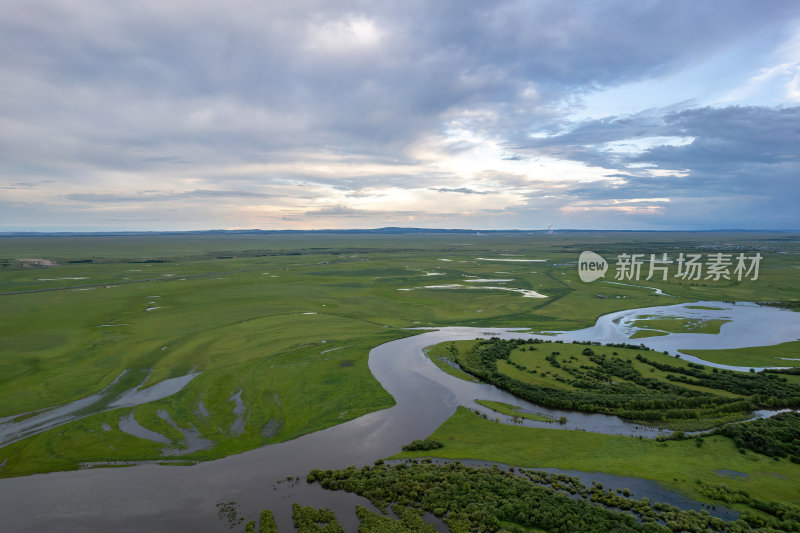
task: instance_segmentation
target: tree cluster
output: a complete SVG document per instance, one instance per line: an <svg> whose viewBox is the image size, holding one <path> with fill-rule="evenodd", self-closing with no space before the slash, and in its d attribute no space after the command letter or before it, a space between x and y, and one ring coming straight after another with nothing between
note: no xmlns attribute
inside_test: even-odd
<svg viewBox="0 0 800 533"><path fill-rule="evenodd" d="M402 451L422 451L435 449L442 448L444 445L440 442L435 440L429 439L424 439L420 440L414 440L409 444L402 446Z"/></svg>
<svg viewBox="0 0 800 533"><path fill-rule="evenodd" d="M519 369L533 373L538 372L508 360L511 352L531 341L517 339L507 340L493 338L477 342L470 351L457 357L457 362L466 372L524 399L544 406L617 415L631 420L647 422L727 416L732 413L747 413L760 406L800 404L800 388L783 382L778 390L768 388L780 381L760 374L735 375L731 373L705 373L702 369L677 367L653 363L639 354L637 360L665 371L675 372L663 380L643 376L628 359L598 353L590 346L582 354L592 365L562 365L558 360L559 352L555 351L545 358L551 367L569 375L569 377L553 376L554 380L568 383L573 389L567 390L533 384L508 376L498 370L497 361L503 360ZM751 395L744 398L733 398L682 386L681 381L710 388ZM774 393L766 396L768 390Z"/></svg>
<svg viewBox="0 0 800 533"><path fill-rule="evenodd" d="M732 439L739 450L751 450L771 457L784 458L789 457L794 463L800 463L800 413L794 412L787 412L765 419L760 419L739 423L728 424L717 430L716 432Z"/></svg>
<svg viewBox="0 0 800 533"><path fill-rule="evenodd" d="M343 533L343 529L337 522L334 512L328 509L318 509L308 506L303 506L296 503L292 504L293 514L293 521L298 533Z"/></svg>
<svg viewBox="0 0 800 533"><path fill-rule="evenodd" d="M398 520L376 514L361 506L357 506L356 511L359 521L359 533L436 533L436 529L422 519L419 512L411 508L398 505L394 505L391 509L394 514L398 517Z"/></svg>
<svg viewBox="0 0 800 533"><path fill-rule="evenodd" d="M731 489L724 485L713 484L697 480L702 494L714 500L723 502L727 504L744 504L762 513L758 514L746 510L740 519L759 531L775 531L796 532L800 531L800 508L776 502L768 502L751 497L747 491L742 489L737 490Z"/></svg>
<svg viewBox="0 0 800 533"><path fill-rule="evenodd" d="M662 371L671 373L666 377L671 381L721 390L750 397L751 402L757 407L776 408L796 407L800 405L800 385L790 383L776 372L769 372L747 373L724 370L708 373L703 365L691 364L688 368L659 363L637 356L638 360Z"/></svg>
<svg viewBox="0 0 800 533"><path fill-rule="evenodd" d="M382 510L393 504L429 512L442 518L453 533L476 531L523 531L533 528L556 532L596 531L641 532L695 531L722 531L737 532L752 531L746 521L726 522L706 512L684 511L667 504L651 504L648 499L634 500L603 488L599 483L586 488L577 478L522 469L512 472L497 468L470 468L456 462L443 465L414 461L404 464L322 471L314 469L307 477L308 482L318 482L326 489L350 491L366 497Z"/></svg>

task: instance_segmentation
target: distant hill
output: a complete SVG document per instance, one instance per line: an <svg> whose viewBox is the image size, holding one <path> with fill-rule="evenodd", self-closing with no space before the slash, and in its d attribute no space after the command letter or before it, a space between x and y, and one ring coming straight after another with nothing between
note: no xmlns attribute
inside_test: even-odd
<svg viewBox="0 0 800 533"><path fill-rule="evenodd" d="M514 234L605 233L797 233L792 230L758 230L736 229L692 230L603 230L578 229L528 230L514 229L494 230L422 228L406 227L385 227L369 229L330 229L308 230L271 230L255 229L221 230L169 231L119 231L97 232L0 232L0 237L43 237L66 236L121 236L174 235L201 235L288 234L406 234Z"/></svg>

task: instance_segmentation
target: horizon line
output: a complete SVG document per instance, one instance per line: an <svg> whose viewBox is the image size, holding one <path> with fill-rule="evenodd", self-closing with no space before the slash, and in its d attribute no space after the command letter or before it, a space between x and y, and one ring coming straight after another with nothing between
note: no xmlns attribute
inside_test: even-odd
<svg viewBox="0 0 800 533"><path fill-rule="evenodd" d="M165 230L56 231L0 231L0 237L51 236L124 236L147 235L204 234L274 234L307 233L357 233L390 234L431 233L535 233L545 234L572 233L600 233L604 232L615 233L800 233L800 229L756 229L734 228L698 229L596 229L574 228L510 229L443 228L409 227L386 226L374 228L331 228L309 229L262 229L258 228L242 229Z"/></svg>

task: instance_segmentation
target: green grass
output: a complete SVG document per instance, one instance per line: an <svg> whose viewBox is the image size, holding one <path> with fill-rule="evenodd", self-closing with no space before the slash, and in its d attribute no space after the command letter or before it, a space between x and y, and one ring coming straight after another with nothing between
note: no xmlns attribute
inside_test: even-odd
<svg viewBox="0 0 800 533"><path fill-rule="evenodd" d="M674 333L718 334L722 325L731 321L722 319L693 319L677 317L651 318L643 318L634 321L633 326L644 329L648 331ZM652 336L651 334L639 335L634 334L631 338L638 338L644 336Z"/></svg>
<svg viewBox="0 0 800 533"><path fill-rule="evenodd" d="M486 420L461 406L456 413L429 437L443 443L444 448L423 452L403 452L392 457L397 459L433 456L451 459L470 459L492 461L523 467L542 468L546 467L608 473L620 476L630 476L653 480L701 501L708 501L699 490L698 480L727 486L732 489L744 489L758 499L800 505L800 466L785 460L777 461L756 453L740 454L730 439L721 436L705 438L702 447L697 447L694 440L658 442L653 440L553 429L526 428L500 424ZM748 478L724 476L719 470L727 470L747 474Z"/></svg>
<svg viewBox="0 0 800 533"><path fill-rule="evenodd" d="M149 374L148 385L197 370L201 374L177 395L134 409L138 422L179 442L180 435L155 415L164 408L180 427L194 427L216 447L193 455L186 460L212 459L318 430L393 404L369 372L366 361L371 347L412 333L402 328L452 325L520 327L540 331L573 329L592 325L600 315L627 308L713 299L792 301L800 299L796 279L800 241L788 234L667 234L594 232L553 236L532 234L332 235L184 235L0 237L0 293L48 290L0 296L0 417L13 416L79 399L101 390L125 369L129 371L114 390L132 387ZM574 263L581 250L592 249L609 258L623 251L657 252L674 250L677 243L695 248L711 245L722 239L747 249L778 248L788 254L766 253L758 282L685 282L672 279L658 285L674 297L656 296L639 288L581 283ZM133 460L143 457L160 458L160 445L122 434L115 425L126 410L99 413L0 449L0 460L10 458L0 476L68 469L88 460ZM465 284L467 276L514 279L505 286L538 291L549 297L531 300L513 292L467 290L398 290L433 284ZM229 431L235 417L229 397L241 389L250 421L241 436ZM546 263L503 263L476 260L500 255L548 259ZM21 268L20 258L44 258L59 263L51 268ZM430 358L442 369L461 378L472 379L443 362L434 347ZM200 400L211 415L198 414ZM267 437L262 433L267 423L273 430ZM106 421L113 431L97 430Z"/></svg>
<svg viewBox="0 0 800 533"><path fill-rule="evenodd" d="M477 399L476 398L475 402L499 413L509 416L516 417L543 422L555 422L555 419L549 416L537 413L529 413L520 411L521 407L508 404L503 402Z"/></svg>
<svg viewBox="0 0 800 533"><path fill-rule="evenodd" d="M7 458L7 462L1 473L3 477L9 477L54 471L76 469L83 462L125 461L136 460L156 460L162 458L161 451L164 445L135 437L119 431L117 424L122 411L101 413L27 438L0 449L0 462ZM111 426L112 431L105 431L102 426L103 422Z"/></svg>
<svg viewBox="0 0 800 533"><path fill-rule="evenodd" d="M425 353L438 368L451 375L467 381L479 382L480 380L447 362L455 363L453 349L459 351L470 348L474 341L452 341L445 343L441 343L425 349Z"/></svg>
<svg viewBox="0 0 800 533"><path fill-rule="evenodd" d="M524 366L528 371L520 370L502 360L497 361L498 368L502 373L528 383L546 387L569 390L574 390L573 386L567 382L573 377L564 369L580 369L581 365L592 367L596 365L586 356L581 353L588 347L580 344L546 343L527 345L524 352L519 348L511 352L509 361ZM629 359L634 368L647 378L653 378L672 383L667 377L669 373L637 360L636 355L640 354L650 361L682 368L689 368L689 362L654 350L600 346L589 346L595 353ZM727 391L689 384L681 383L680 387L731 397L741 396ZM555 368L545 358L555 351L560 353L555 357L561 368ZM475 341L462 341L461 349L464 353ZM625 381L620 378L614 378L619 381ZM536 370L535 374L529 371Z"/></svg>
<svg viewBox="0 0 800 533"><path fill-rule="evenodd" d="M497 368L501 373L530 384L560 389L572 389L573 387L564 381L572 379L568 373L561 369L553 367L544 358L553 351L561 351L564 355L563 361L567 365L566 356L578 356L584 359L580 354L584 347L579 348L575 345L566 345L559 343L544 343L535 346L535 351L529 347L524 352L520 349L512 351L509 357L509 361L524 366L528 371L521 370L504 361L497 361ZM536 373L528 372L536 370Z"/></svg>
<svg viewBox="0 0 800 533"><path fill-rule="evenodd" d="M668 335L668 332L646 329L640 329L630 336L630 339L634 339L651 337Z"/></svg>
<svg viewBox="0 0 800 533"><path fill-rule="evenodd" d="M782 366L787 367L795 367L800 366L800 341L794 341L775 345L743 348L737 349L707 350L681 350L681 352L698 357L706 361L735 366L766 367Z"/></svg>
<svg viewBox="0 0 800 533"><path fill-rule="evenodd" d="M546 387L573 390L574 386L561 380L569 380L574 379L565 369L575 369L580 370L581 366L596 367L597 365L590 360L590 356L582 355L585 349L590 348L597 354L604 354L630 360L633 367L647 377L665 380L668 373L636 360L636 355L640 354L654 362L684 368L688 367L688 362L656 351L639 349L602 346L588 346L580 344L547 342L536 344L529 344L511 351L509 361L523 366L527 371L519 369L501 360L497 361L499 370L508 375L529 383ZM554 367L545 359L554 352L558 352L555 359L561 368ZM697 387L697 389L708 392L712 389ZM693 386L680 384L689 388ZM536 370L535 374L530 372Z"/></svg>
<svg viewBox="0 0 800 533"><path fill-rule="evenodd" d="M500 360L496 362L498 371L503 374L510 377L523 382L539 386L543 386L558 389L572 390L574 388L567 383L554 380L553 376L560 376L562 372L556 371L547 371L547 374L543 373L532 374L523 370L517 368L504 361Z"/></svg>
<svg viewBox="0 0 800 533"><path fill-rule="evenodd" d="M696 305L692 305L690 306L686 306L687 309L704 310L723 310L722 308L710 306Z"/></svg>
<svg viewBox="0 0 800 533"><path fill-rule="evenodd" d="M643 352L643 356L650 361L662 364L667 364L674 367L685 368L689 368L689 363L681 359L655 351ZM637 360L633 357L630 362L636 370L646 377L659 379L666 382L670 382L666 377L671 373L660 370L652 366ZM730 397L743 397L740 395L736 394L720 389L715 389L694 384L681 383L680 386L688 389ZM706 371L710 371L709 367L704 367Z"/></svg>
<svg viewBox="0 0 800 533"><path fill-rule="evenodd" d="M185 459L209 460L266 444L291 439L312 431L344 422L369 412L392 406L394 401L371 376L366 364L370 341L348 340L349 348L319 354L319 347L291 350L258 360L233 363L222 371L209 371L198 376L179 394L156 402L140 405L134 409L137 420L147 428L165 435L178 444L183 436L156 415L157 410L164 408L181 427L195 426L204 437L217 443L211 449L180 456ZM54 429L0 449L0 457L10 458L1 475L8 476L75 468L82 461L156 460L165 446L124 434L117 427L119 417L128 415L130 408L100 414ZM229 396L240 387L244 392L242 398L249 409L249 422L241 435L234 435L229 429L235 418ZM278 434L267 436L261 431L270 420L281 420ZM201 398L210 415L206 418L196 411ZM113 427L111 432L100 429L103 421ZM98 448L89 453L89 443L95 441ZM397 335L385 333L387 341Z"/></svg>
<svg viewBox="0 0 800 533"><path fill-rule="evenodd" d="M554 342L525 343L512 350L506 360L498 358L495 362L498 372L515 380L541 388L575 392L580 395L586 390L584 386L576 385L576 381L591 375L592 371L599 369L591 354L583 355L588 348L596 355L621 359L629 363L643 378L652 379L685 389L735 399L745 399L743 395L721 389L690 383L678 383L670 379L671 372L656 368L650 363L670 365L670 367L696 370L702 367L709 375L714 369L690 363L682 359L651 350ZM750 417L750 411L739 411L725 414L696 412L694 417L632 419L636 422L679 431L698 431L711 429L726 423L740 421ZM625 393L639 398L658 397L657 393L615 374L610 380L616 385L630 386L632 392ZM465 356L479 341L461 341L459 345L460 361L466 361ZM649 363L636 359L639 355L643 356ZM513 411L503 413L513 417ZM554 363L547 359L554 359Z"/></svg>

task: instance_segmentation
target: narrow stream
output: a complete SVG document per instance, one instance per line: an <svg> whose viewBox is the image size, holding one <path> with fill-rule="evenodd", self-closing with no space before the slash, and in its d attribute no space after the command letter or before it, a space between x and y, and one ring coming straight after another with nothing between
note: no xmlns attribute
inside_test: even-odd
<svg viewBox="0 0 800 533"><path fill-rule="evenodd" d="M131 407L168 397L178 392L190 382L199 373L190 373L186 375L167 379L149 387L144 387L147 377L137 386L123 392L116 397L110 396L110 389L128 372L125 370L100 392L67 404L26 413L0 418L0 446L4 446L30 436L100 412L123 407ZM112 403L107 402L113 398Z"/></svg>

